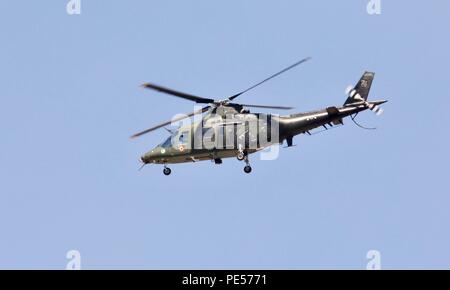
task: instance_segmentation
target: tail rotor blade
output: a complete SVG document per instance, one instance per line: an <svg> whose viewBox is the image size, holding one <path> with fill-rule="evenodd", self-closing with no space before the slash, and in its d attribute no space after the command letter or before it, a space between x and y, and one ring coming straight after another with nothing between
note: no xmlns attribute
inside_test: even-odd
<svg viewBox="0 0 450 290"><path fill-rule="evenodd" d="M383 114L384 110L380 107L380 105L387 102L386 100L380 100L376 101L369 101L371 102L365 101L365 103L364 104L373 112L378 116Z"/></svg>
<svg viewBox="0 0 450 290"><path fill-rule="evenodd" d="M368 108L378 116L382 115L384 111L380 106L374 104L370 104L369 102L368 107Z"/></svg>

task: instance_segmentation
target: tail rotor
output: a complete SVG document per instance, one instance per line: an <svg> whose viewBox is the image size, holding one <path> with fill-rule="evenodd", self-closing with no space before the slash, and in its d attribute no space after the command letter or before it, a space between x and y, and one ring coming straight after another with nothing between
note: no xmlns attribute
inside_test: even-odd
<svg viewBox="0 0 450 290"><path fill-rule="evenodd" d="M367 101L372 83L375 75L375 73L366 71L361 78L355 87L349 86L345 92L348 97L343 106L349 106L364 105L378 116L384 113L383 109L379 105L387 101Z"/></svg>

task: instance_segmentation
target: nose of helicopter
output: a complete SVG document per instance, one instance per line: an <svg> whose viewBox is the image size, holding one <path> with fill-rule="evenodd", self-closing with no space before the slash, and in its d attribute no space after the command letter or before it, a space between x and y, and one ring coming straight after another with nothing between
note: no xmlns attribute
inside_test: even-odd
<svg viewBox="0 0 450 290"><path fill-rule="evenodd" d="M165 151L165 149L161 149L160 147L157 147L146 153L140 157L140 161L144 163L144 164L151 163L159 163L164 155Z"/></svg>
<svg viewBox="0 0 450 290"><path fill-rule="evenodd" d="M145 164L154 162L158 156L157 155L155 152L154 148L153 150L150 151L146 153L140 157L140 161Z"/></svg>

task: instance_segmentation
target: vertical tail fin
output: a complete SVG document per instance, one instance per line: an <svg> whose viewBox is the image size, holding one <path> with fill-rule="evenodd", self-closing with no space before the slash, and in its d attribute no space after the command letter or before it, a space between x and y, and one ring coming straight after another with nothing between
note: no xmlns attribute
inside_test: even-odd
<svg viewBox="0 0 450 290"><path fill-rule="evenodd" d="M348 105L354 103L367 101L367 100L370 90L375 74L376 73L370 72L365 72L357 84L353 89L351 86L347 88L346 92L348 96L347 100L345 101L344 105Z"/></svg>

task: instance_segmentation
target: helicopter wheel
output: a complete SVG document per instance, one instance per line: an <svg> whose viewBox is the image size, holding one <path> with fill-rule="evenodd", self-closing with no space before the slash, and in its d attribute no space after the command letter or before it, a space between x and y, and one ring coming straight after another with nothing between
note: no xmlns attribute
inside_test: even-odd
<svg viewBox="0 0 450 290"><path fill-rule="evenodd" d="M249 165L246 165L244 168L244 172L248 174L251 173L252 169L253 168Z"/></svg>
<svg viewBox="0 0 450 290"><path fill-rule="evenodd" d="M245 159L245 156L243 152L239 152L237 156L237 158L240 162L241 161Z"/></svg>
<svg viewBox="0 0 450 290"><path fill-rule="evenodd" d="M171 174L171 169L167 167L165 167L163 171L164 175L168 176L169 175Z"/></svg>

